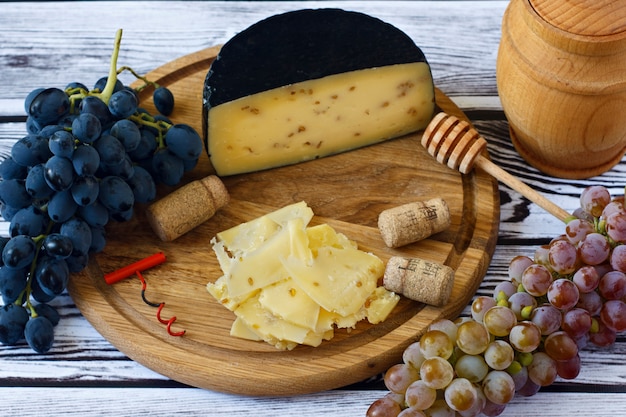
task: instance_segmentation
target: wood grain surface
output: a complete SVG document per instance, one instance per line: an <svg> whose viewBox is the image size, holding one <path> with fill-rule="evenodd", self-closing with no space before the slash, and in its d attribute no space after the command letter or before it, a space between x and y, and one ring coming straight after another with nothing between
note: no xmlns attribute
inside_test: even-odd
<svg viewBox="0 0 626 417"><path fill-rule="evenodd" d="M267 16L301 7L344 7L374 15L402 29L422 47L431 65L436 86L457 104L487 141L491 160L570 212L578 206L580 191L588 185L606 185L615 195L623 194L626 181L626 159L605 174L585 180L567 180L546 175L529 166L513 148L497 92L495 71L502 16L510 1L494 0L365 1L331 1L167 1L159 2L141 1L5 2L0 9L0 159L7 155L11 145L25 134L24 98L34 87L63 86L70 81L82 81L90 85L106 73L114 31L121 26L125 32L119 61L143 74L181 56L227 41L238 31ZM379 375L350 386L303 396L263 397L232 395L186 386L153 371L127 357L99 334L76 308L73 299L66 292L53 301L63 319L55 329L55 346L47 355L36 354L25 344L0 347L0 394L3 416L16 417L25 415L99 417L104 414L130 417L223 415L232 417L319 416L347 417L364 416L370 403L388 393ZM526 417L530 415L596 417L626 415L626 338L620 337L611 348L587 347L581 351L582 373L573 381L561 380L530 398L516 396L501 416ZM474 296L491 295L496 284L508 279L507 266L512 257L521 254L532 255L537 247L563 232L562 222L503 184L499 184L501 219L497 246L488 271ZM61 25L49 16L61 16L72 25ZM7 234L8 222L0 222L0 233ZM466 306L460 317L468 317L471 310Z"/></svg>
<svg viewBox="0 0 626 417"><path fill-rule="evenodd" d="M172 242L161 242L147 224L139 206L134 220L108 226L107 246L71 284L69 291L80 311L104 337L129 357L165 376L192 386L233 393L253 395L287 395L309 393L348 385L382 372L400 360L403 349L418 338L428 324L440 317L454 318L464 309L482 281L494 251L499 225L499 201L496 180L483 173L460 174L436 162L419 144L418 133L357 150L296 165L254 173L222 178L231 196L231 202L207 222ZM206 282L217 280L221 273L209 241L218 232L302 199L311 206L315 214L314 223L327 223L357 242L362 249L376 254L384 261L395 255L421 258L446 264L455 269L455 282L449 305L438 308L403 299L385 322L374 326L361 321L353 331L337 330L333 339L316 348L301 346L291 351L279 351L265 343L242 340L230 336L229 331L234 315L214 300L205 289ZM423 241L396 249L389 249L384 244L377 228L378 214L384 209L417 200L425 200L442 196L451 209L452 223L450 229ZM201 93L205 74L218 49L214 47L178 59L148 74L148 78L172 89L177 99L173 120L188 123L200 130ZM165 253L168 261L143 273L147 283L145 297L152 301L164 302L163 318L178 317L171 330L186 330L184 337L171 337L157 319L155 309L142 302L140 281L135 277L111 286L104 282L102 275L160 251ZM447 112L464 118L461 111L438 90L436 103ZM188 181L213 173L208 159L204 155ZM151 110L150 91L144 89L142 105ZM173 188L160 189L161 197Z"/></svg>

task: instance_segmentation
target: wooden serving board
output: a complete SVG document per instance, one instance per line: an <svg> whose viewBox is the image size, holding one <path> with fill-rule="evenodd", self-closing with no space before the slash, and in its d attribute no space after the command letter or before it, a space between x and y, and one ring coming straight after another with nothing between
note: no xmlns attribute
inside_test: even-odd
<svg viewBox="0 0 626 417"><path fill-rule="evenodd" d="M145 220L141 205L132 221L107 225L107 245L103 252L93 257L85 271L72 277L69 291L80 311L107 340L132 359L176 381L206 389L248 395L294 395L341 387L373 376L400 362L403 350L418 338L430 323L439 318L455 318L470 301L485 274L495 247L499 224L499 203L497 183L492 177L480 172L462 175L437 163L419 144L419 133L331 157L273 170L223 178L232 198L231 202L208 221L175 241L166 243L159 240ZM316 223L326 222L384 260L395 255L422 258L446 264L456 270L455 283L449 304L439 309L403 298L387 320L375 326L361 321L353 331L338 330L333 339L316 348L300 346L291 351L280 351L265 343L242 340L228 335L234 315L214 300L205 289L207 282L215 280L222 274L209 241L216 233L302 199L314 209ZM452 227L426 240L396 249L386 248L377 228L377 216L382 210L409 202L443 197L451 209ZM172 89L176 98L176 108L171 117L174 121L188 123L201 132L202 87L206 73L219 48L213 47L178 59L148 74L148 78ZM151 302L166 302L161 318L178 317L172 326L172 331L187 330L183 337L171 337L156 317L156 309L142 302L140 281L136 275L110 286L105 283L102 275L158 252L164 252L167 262L142 272L147 284L145 296ZM213 174L208 157L203 157L194 171L185 178L186 182ZM445 111L463 118L462 112L438 90L437 103ZM143 90L142 105L152 111L151 90ZM174 188L161 188L159 192L162 197Z"/></svg>

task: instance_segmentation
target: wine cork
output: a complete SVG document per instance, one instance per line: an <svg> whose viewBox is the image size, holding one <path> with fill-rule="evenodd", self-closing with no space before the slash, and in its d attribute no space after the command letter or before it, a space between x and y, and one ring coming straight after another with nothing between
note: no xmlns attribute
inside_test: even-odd
<svg viewBox="0 0 626 417"><path fill-rule="evenodd" d="M454 270L448 266L416 258L392 257L387 264L383 279L383 285L387 290L401 294L410 299L427 304L435 306L442 306L446 304L450 297L454 280Z"/></svg>
<svg viewBox="0 0 626 417"><path fill-rule="evenodd" d="M209 219L221 208L229 202L230 197L225 186L217 176L213 175L189 183L149 206L146 212L147 219L157 236L164 241L172 241Z"/></svg>
<svg viewBox="0 0 626 417"><path fill-rule="evenodd" d="M391 248L395 248L419 241L439 232L447 229L451 223L450 212L447 204L442 198L436 198L423 202L415 202L385 210L379 214L378 225L382 237L386 245Z"/></svg>

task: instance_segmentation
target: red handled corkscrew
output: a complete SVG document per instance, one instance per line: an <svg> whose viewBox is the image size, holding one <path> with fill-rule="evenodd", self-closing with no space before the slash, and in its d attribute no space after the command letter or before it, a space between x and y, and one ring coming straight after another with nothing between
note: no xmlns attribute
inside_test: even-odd
<svg viewBox="0 0 626 417"><path fill-rule="evenodd" d="M175 332L171 329L172 325L176 320L176 316L172 316L171 318L166 320L161 317L161 312L165 305L165 302L153 302L148 300L145 295L147 284L141 272L165 262L166 258L162 251L148 257L104 275L105 282L110 285L122 280L133 275L137 276L142 284L141 293L142 300L149 306L158 308L156 316L159 322L166 325L168 334L172 336L184 336L185 330Z"/></svg>

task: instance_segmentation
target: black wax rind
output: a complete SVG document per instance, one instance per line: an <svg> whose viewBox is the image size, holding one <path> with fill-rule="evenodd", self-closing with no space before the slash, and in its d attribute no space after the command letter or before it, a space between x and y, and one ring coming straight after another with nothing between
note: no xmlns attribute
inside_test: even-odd
<svg viewBox="0 0 626 417"><path fill-rule="evenodd" d="M283 86L345 72L404 63L427 62L423 52L405 33L392 25L366 14L338 9L304 9L271 16L252 25L229 40L221 49L206 75L203 96L203 122L205 145L207 140L207 116L210 108L247 96Z"/></svg>

